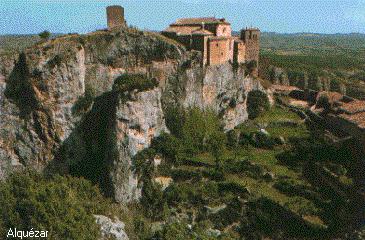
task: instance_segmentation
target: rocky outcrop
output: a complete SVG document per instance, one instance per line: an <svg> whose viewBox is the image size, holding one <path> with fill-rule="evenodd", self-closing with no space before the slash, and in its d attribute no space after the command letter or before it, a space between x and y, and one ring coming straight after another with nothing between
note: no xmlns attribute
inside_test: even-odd
<svg viewBox="0 0 365 240"><path fill-rule="evenodd" d="M116 186L114 193L114 197L117 201L126 202L140 198L140 192L137 186L137 178L133 175L131 158L139 151L149 146L153 138L157 136L162 132L167 132L161 105L161 93L160 89L156 88L155 89L145 92L138 93L133 96L133 101L128 101L125 103L118 106L116 113L116 126L115 130L116 140L114 147L115 154L119 157L113 159L113 165L111 169L111 174L113 185Z"/></svg>
<svg viewBox="0 0 365 240"><path fill-rule="evenodd" d="M24 168L71 173L85 177L100 185L106 194L112 196L116 201L125 202L138 198L139 194L137 180L133 174L131 158L141 149L148 147L152 138L167 130L164 121L163 109L170 105L178 104L185 107L197 106L203 109L212 109L222 116L226 129L230 129L247 119L246 98L249 91L262 88L258 80L245 76L244 67L228 64L204 67L200 65L200 54L196 52L187 52L177 43L158 34L139 31L135 29L122 28L114 31L100 31L84 35L67 35L38 44L21 54L1 58L0 73L0 178L5 178L11 171ZM147 91L130 93L128 97L111 89L115 79L123 73L141 73L159 82L159 88L151 89Z"/></svg>
<svg viewBox="0 0 365 240"><path fill-rule="evenodd" d="M73 175L86 177L95 183L99 184L106 195L111 197L118 202L128 202L136 200L140 197L140 189L138 186L138 180L134 173L133 168L132 157L139 151L149 146L153 138L158 136L160 133L168 131L165 124L164 117L161 105L161 92L160 88L155 88L150 90L142 92L132 92L128 98L122 93L114 91L107 92L96 98L92 108L83 118L78 126L70 136L69 138L65 140L59 152L58 159L50 169L56 168L59 172L59 166L60 162L65 166L69 166L68 171Z"/></svg>
<svg viewBox="0 0 365 240"><path fill-rule="evenodd" d="M96 222L100 227L101 232L101 236L100 240L108 239L123 240L129 240L129 238L124 229L125 229L125 224L119 220L117 219L113 221L113 220L105 216L101 215L94 215Z"/></svg>
<svg viewBox="0 0 365 240"><path fill-rule="evenodd" d="M72 134L78 131L78 125L89 108L80 113L75 111L75 106L82 102L87 90L92 91L94 97L100 96L111 90L115 78L123 73L147 72L158 73L162 67L157 62L173 62L180 58L183 49L176 45L168 42L161 36L151 33L144 33L130 28L112 32L101 31L85 35L69 35L57 38L37 45L27 50L19 56L13 55L1 57L0 72L0 160L0 177L4 178L8 173L18 168L29 167L40 170L45 168L52 161L61 161L60 148L63 152Z"/></svg>
<svg viewBox="0 0 365 240"><path fill-rule="evenodd" d="M244 67L240 66L235 67L228 63L220 65L203 67L194 65L190 68L185 69L181 67L175 76L171 77L167 85L164 98L167 106L171 100L175 104L179 104L185 107L198 107L202 109L209 109L213 110L221 116L226 130L231 129L248 119L246 103L248 92L254 90L264 90L259 81L245 75Z"/></svg>

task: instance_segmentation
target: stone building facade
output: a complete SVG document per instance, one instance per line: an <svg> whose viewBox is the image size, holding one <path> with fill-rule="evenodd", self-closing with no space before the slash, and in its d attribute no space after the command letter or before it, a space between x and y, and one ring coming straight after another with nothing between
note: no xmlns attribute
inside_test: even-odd
<svg viewBox="0 0 365 240"><path fill-rule="evenodd" d="M179 19L162 32L162 34L183 44L189 50L197 50L202 52L203 58L203 65L216 65L228 62L237 63L245 63L251 61L259 62L259 50L260 30L256 28L242 29L240 37L232 36L231 24L223 18L219 19L212 17L203 17L201 18L187 18Z"/></svg>

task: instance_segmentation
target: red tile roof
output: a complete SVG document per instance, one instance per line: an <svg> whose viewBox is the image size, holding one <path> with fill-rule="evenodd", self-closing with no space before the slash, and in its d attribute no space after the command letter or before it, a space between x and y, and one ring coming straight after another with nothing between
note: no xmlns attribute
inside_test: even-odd
<svg viewBox="0 0 365 240"><path fill-rule="evenodd" d="M200 30L196 30L192 31L192 34L197 35L214 35L213 33L207 30L203 29L198 29Z"/></svg>
<svg viewBox="0 0 365 240"><path fill-rule="evenodd" d="M176 34L183 35L188 35L192 34L193 31L197 31L201 29L201 27L199 26L171 26L164 30L164 32L175 32Z"/></svg>
<svg viewBox="0 0 365 240"><path fill-rule="evenodd" d="M198 18L185 18L177 19L175 23L171 24L174 25L197 25L195 24L201 25L202 23L207 24L215 24L219 23L226 24L230 24L224 18L220 19L218 19L214 17L200 17Z"/></svg>

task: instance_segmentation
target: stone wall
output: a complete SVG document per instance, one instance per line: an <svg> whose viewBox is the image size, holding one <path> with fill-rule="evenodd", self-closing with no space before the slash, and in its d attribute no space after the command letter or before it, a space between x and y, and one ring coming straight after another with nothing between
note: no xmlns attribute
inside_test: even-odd
<svg viewBox="0 0 365 240"><path fill-rule="evenodd" d="M207 55L208 59L207 61L208 65L216 65L225 63L229 61L230 60L230 56L228 48L229 48L229 39L225 38L209 38L208 45L208 53Z"/></svg>
<svg viewBox="0 0 365 240"><path fill-rule="evenodd" d="M216 32L215 30L216 36L231 37L231 26L226 24L218 24L216 27Z"/></svg>
<svg viewBox="0 0 365 240"><path fill-rule="evenodd" d="M245 44L246 48L246 53L245 57L246 61L256 61L258 64L259 60L259 52L260 46L259 42L260 38L260 31L257 29L246 29L241 31L241 40L243 40Z"/></svg>
<svg viewBox="0 0 365 240"><path fill-rule="evenodd" d="M245 55L246 47L243 42L239 41L234 41L233 61L235 63L244 63L245 61Z"/></svg>

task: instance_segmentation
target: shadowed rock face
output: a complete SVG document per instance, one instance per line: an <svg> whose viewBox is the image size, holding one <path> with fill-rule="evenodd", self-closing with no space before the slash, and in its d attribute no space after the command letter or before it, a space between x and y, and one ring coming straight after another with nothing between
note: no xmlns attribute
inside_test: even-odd
<svg viewBox="0 0 365 240"><path fill-rule="evenodd" d="M163 109L170 104L180 104L186 107L194 106L213 109L222 116L226 129L230 129L247 119L246 98L248 91L262 88L258 81L245 77L242 68L234 68L229 64L204 68L200 67L199 53L186 52L183 47L159 35L125 28L117 31L91 33L87 35L69 35L38 44L16 57L13 65L9 59L0 64L0 178L4 178L12 171L24 168L62 172L83 176L101 185L105 193L120 202L125 202L138 198L139 192L136 179L131 168L131 157L143 148L148 147L152 138L167 130L164 121ZM133 92L128 101L111 89L115 79L123 73L142 73L159 81L159 87L145 92ZM93 98L79 112L75 112L75 106L89 95L90 90Z"/></svg>

